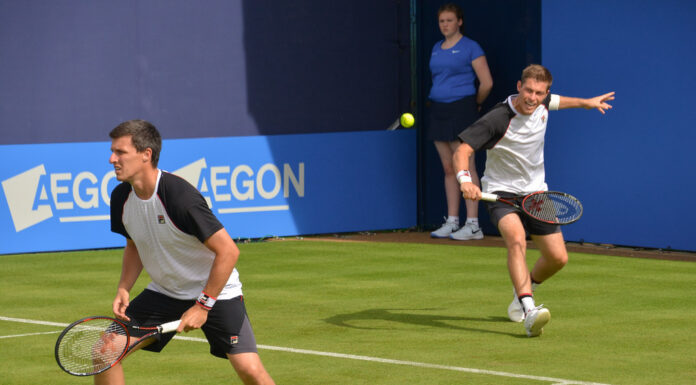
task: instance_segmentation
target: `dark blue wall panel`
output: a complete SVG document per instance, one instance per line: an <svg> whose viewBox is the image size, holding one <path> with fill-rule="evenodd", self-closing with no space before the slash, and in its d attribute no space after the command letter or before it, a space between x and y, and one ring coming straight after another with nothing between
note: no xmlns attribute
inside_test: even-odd
<svg viewBox="0 0 696 385"><path fill-rule="evenodd" d="M104 140L107 130L124 120L140 117L152 121L176 138L373 130L384 130L408 103L409 96L408 49L408 3L396 1L373 1L330 2L306 0L289 2L212 0L202 3L183 0L167 1L20 1L0 1L0 144L45 143Z"/></svg>
<svg viewBox="0 0 696 385"><path fill-rule="evenodd" d="M693 21L696 3L676 0L654 1L543 1L542 36L543 62L555 76L551 92L588 98L608 91L617 91L614 108L603 117L599 112L579 110L551 112L546 147L547 176L550 188L566 190L577 195L585 203L585 217L565 231L568 239L636 246L696 250L696 239L691 219L696 213L691 201L696 185L692 144L696 141L694 97L696 51L690 45L696 36L696 25Z"/></svg>

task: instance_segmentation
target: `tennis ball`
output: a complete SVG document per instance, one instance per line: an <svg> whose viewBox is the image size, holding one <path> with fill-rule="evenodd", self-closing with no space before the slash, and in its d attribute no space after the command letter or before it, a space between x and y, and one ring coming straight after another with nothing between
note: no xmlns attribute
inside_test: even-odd
<svg viewBox="0 0 696 385"><path fill-rule="evenodd" d="M400 122L403 127L408 128L412 127L414 125L415 121L415 120L414 116L410 113L405 113L401 115Z"/></svg>

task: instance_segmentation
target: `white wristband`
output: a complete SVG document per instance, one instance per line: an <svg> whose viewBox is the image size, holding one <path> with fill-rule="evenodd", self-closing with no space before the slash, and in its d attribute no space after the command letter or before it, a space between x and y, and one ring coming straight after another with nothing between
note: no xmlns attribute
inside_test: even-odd
<svg viewBox="0 0 696 385"><path fill-rule="evenodd" d="M557 110L559 109L560 101L560 96L556 94L551 94L551 96L549 104L549 110Z"/></svg>
<svg viewBox="0 0 696 385"><path fill-rule="evenodd" d="M202 307L207 310L213 309L212 308L216 301L216 298L210 296L204 292L202 292L199 296L197 300L197 303Z"/></svg>
<svg viewBox="0 0 696 385"><path fill-rule="evenodd" d="M467 170L460 170L456 175L457 181L461 184L467 182L471 183L472 179L469 171Z"/></svg>

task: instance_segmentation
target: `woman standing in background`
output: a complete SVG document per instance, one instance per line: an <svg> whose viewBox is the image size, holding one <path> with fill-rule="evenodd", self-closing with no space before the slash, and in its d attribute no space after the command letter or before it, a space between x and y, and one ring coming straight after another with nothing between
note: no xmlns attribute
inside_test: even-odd
<svg viewBox="0 0 696 385"><path fill-rule="evenodd" d="M430 235L436 238L449 238L459 240L482 239L483 235L478 223L478 202L465 200L467 219L465 225L460 227L459 220L459 211L461 195L453 166L453 155L459 143L457 135L478 119L481 106L492 89L493 81L484 53L479 44L463 35L463 12L459 6L450 3L441 6L438 12L439 27L444 39L437 42L433 47L430 60L430 69L432 76L432 85L429 96L431 107L428 131L428 139L433 140L443 166L445 188L447 203L447 217L445 223ZM476 185L481 186L476 170L474 154L469 158L469 168L472 179ZM475 83L478 78L479 84L478 90Z"/></svg>

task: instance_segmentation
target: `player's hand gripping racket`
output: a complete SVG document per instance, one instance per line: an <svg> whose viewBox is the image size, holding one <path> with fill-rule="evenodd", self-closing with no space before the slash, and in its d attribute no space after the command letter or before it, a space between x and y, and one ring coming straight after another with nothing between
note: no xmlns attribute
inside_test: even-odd
<svg viewBox="0 0 696 385"><path fill-rule="evenodd" d="M577 221L583 215L583 207L579 200L573 196L562 192L550 191L541 191L530 194L518 199L512 199L502 198L495 194L483 193L480 199L493 202L498 201L515 207L519 209L525 214L535 220L551 224L566 225Z"/></svg>
<svg viewBox="0 0 696 385"><path fill-rule="evenodd" d="M152 327L142 327L132 326L132 328L149 332L141 338L131 343L131 336L125 324L115 318L95 316L85 318L77 321L68 326L59 336L55 348L55 357L58 364L67 373L78 376L88 376L98 374L112 367L122 360L125 356L141 342L154 337L160 334L174 332L178 327L181 321L175 321Z"/></svg>

